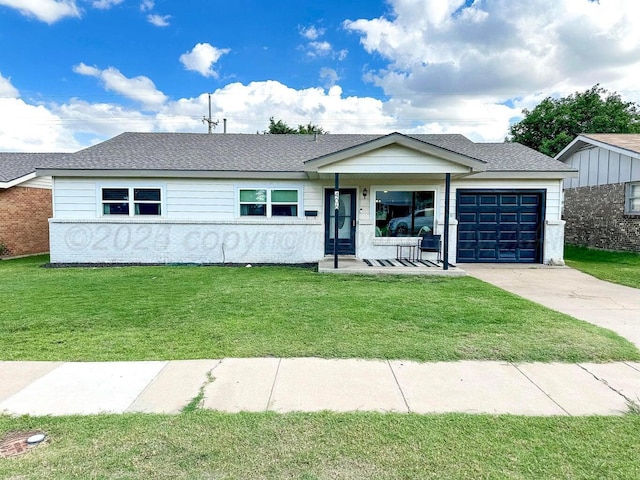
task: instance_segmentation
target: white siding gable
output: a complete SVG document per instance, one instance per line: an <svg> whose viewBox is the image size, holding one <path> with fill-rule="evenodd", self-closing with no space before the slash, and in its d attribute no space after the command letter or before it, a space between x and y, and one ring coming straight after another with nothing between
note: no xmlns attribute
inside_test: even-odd
<svg viewBox="0 0 640 480"><path fill-rule="evenodd" d="M398 145L392 145L354 157L350 158L318 168L318 173L405 173L410 174L427 173L465 173L471 171L468 167L450 162L433 156L429 156Z"/></svg>
<svg viewBox="0 0 640 480"><path fill-rule="evenodd" d="M52 177L36 177L31 179L30 179L19 185L19 186L24 187L31 188L52 189Z"/></svg>

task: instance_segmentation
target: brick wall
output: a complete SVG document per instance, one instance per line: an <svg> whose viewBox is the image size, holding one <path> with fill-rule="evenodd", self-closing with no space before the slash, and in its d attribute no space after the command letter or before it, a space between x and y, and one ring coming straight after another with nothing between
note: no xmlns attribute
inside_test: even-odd
<svg viewBox="0 0 640 480"><path fill-rule="evenodd" d="M640 252L640 216L630 216L624 214L624 204L625 200L624 183L618 183L599 186L583 187L565 190L565 203L563 216L566 221L565 234L566 243L610 250Z"/></svg>
<svg viewBox="0 0 640 480"><path fill-rule="evenodd" d="M0 243L4 243L8 247L10 255L22 255L49 251L49 229L48 220L52 215L52 192L48 189L21 187L17 186L4 190L0 190Z"/></svg>

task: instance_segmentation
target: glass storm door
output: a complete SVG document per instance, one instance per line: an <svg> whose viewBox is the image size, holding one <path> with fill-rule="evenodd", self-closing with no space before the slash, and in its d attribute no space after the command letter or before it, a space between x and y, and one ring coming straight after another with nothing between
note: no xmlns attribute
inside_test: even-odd
<svg viewBox="0 0 640 480"><path fill-rule="evenodd" d="M356 189L340 189L339 192L338 232L338 254L343 255L355 255L356 210ZM334 190L328 188L325 192L325 254L330 255L334 253L335 235L335 201Z"/></svg>

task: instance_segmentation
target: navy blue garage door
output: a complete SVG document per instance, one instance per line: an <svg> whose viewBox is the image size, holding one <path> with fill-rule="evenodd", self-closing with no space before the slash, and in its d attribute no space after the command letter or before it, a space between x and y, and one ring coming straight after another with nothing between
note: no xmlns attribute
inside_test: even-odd
<svg viewBox="0 0 640 480"><path fill-rule="evenodd" d="M457 189L457 215L458 223L457 262L516 263L539 263L542 255L542 222L545 205L544 191L530 190L464 190Z"/></svg>

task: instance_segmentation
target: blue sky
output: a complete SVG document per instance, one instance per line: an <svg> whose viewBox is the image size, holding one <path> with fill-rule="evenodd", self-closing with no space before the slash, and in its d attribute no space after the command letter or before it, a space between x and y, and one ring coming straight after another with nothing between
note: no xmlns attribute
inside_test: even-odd
<svg viewBox="0 0 640 480"><path fill-rule="evenodd" d="M252 133L266 129L270 115L294 125L313 122L334 133L462 133L477 141L501 141L523 108L531 108L547 95L564 95L599 84L635 102L640 98L640 34L634 22L640 12L640 3L635 0L523 0L366 0L309 2L237 0L0 0L0 151L74 151L125 131L207 131L201 117L207 113L207 93L212 95L214 119L227 118L229 132Z"/></svg>

